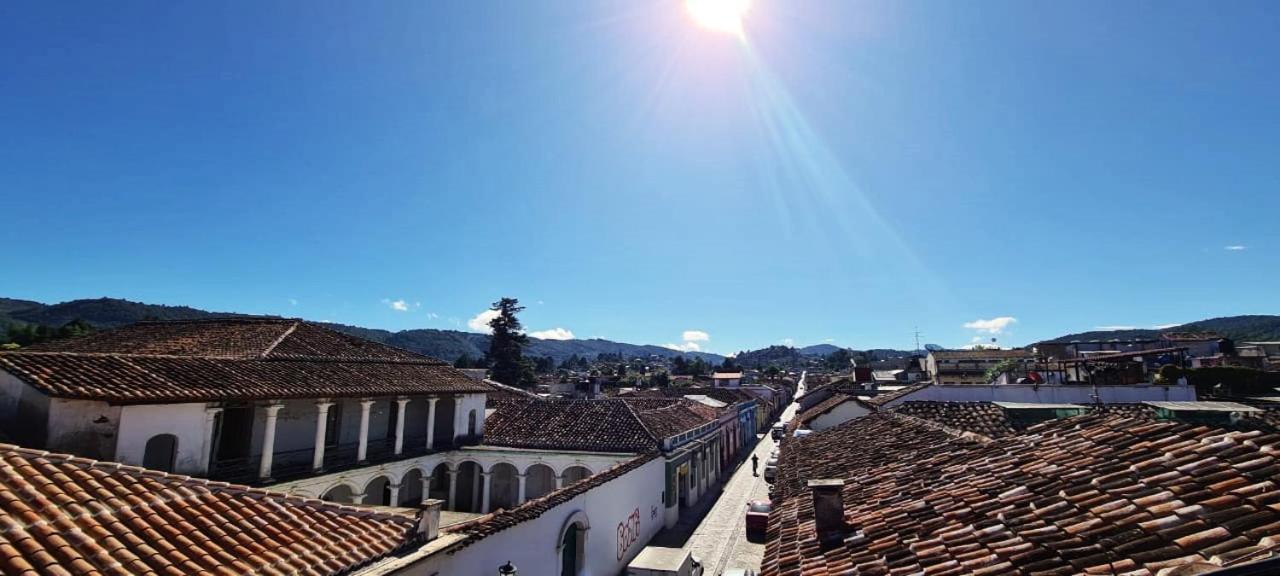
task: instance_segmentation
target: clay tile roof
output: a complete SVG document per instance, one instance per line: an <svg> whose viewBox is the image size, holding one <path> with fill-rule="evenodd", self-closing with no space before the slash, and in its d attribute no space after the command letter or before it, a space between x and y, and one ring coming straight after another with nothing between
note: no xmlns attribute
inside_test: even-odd
<svg viewBox="0 0 1280 576"><path fill-rule="evenodd" d="M953 429L982 435L991 439L1017 433L1018 427L1007 411L991 402L933 402L907 401L893 408L894 412L933 421Z"/></svg>
<svg viewBox="0 0 1280 576"><path fill-rule="evenodd" d="M100 400L122 404L163 403L236 399L271 399L439 393L487 392L488 388L439 360L343 334L304 321L234 318L175 322L144 322L83 337L0 353L0 368L45 394L55 397Z"/></svg>
<svg viewBox="0 0 1280 576"><path fill-rule="evenodd" d="M627 397L605 399L583 400L540 399L523 401L514 399L498 403L485 422L484 443L489 445L536 449L549 449L638 453L659 451L663 439L684 433L716 420L719 414L715 409L694 401L668 398Z"/></svg>
<svg viewBox="0 0 1280 576"><path fill-rule="evenodd" d="M978 350L943 350L930 352L936 359L957 359L961 360L970 359L983 359L1030 358L1034 356L1032 352L1025 350L976 349Z"/></svg>
<svg viewBox="0 0 1280 576"><path fill-rule="evenodd" d="M807 426L816 418L847 402L856 402L867 406L866 402L855 397L844 393L836 392L832 396L801 413L797 417L798 422L803 426Z"/></svg>
<svg viewBox="0 0 1280 576"><path fill-rule="evenodd" d="M210 573L331 574L348 572L411 545L417 522L412 517L381 513L242 487L0 444L0 574L75 574Z"/></svg>
<svg viewBox="0 0 1280 576"><path fill-rule="evenodd" d="M778 488L780 494L769 521L763 576L894 574L1155 574L1167 568L1197 563L1220 566L1271 556L1280 533L1280 435L1254 430L1229 430L1202 425L1097 414L1054 420L991 441L957 436L925 420L883 411L802 438L784 440ZM833 540L818 541L812 499L806 479L843 478L844 527Z"/></svg>

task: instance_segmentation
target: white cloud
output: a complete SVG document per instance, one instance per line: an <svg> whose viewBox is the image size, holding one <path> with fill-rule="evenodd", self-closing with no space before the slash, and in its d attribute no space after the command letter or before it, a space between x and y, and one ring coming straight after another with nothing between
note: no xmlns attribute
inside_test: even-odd
<svg viewBox="0 0 1280 576"><path fill-rule="evenodd" d="M437 319L440 317L438 313L433 312L429 312L426 314L429 319Z"/></svg>
<svg viewBox="0 0 1280 576"><path fill-rule="evenodd" d="M692 352L701 351L700 345L695 342L686 342L682 344L674 344L670 343L662 345L666 348L684 352Z"/></svg>
<svg viewBox="0 0 1280 576"><path fill-rule="evenodd" d="M293 298L289 298L288 301L291 306L296 306L300 303L297 299Z"/></svg>
<svg viewBox="0 0 1280 576"><path fill-rule="evenodd" d="M394 301L389 304L392 309L398 311L409 311L409 306L403 299Z"/></svg>
<svg viewBox="0 0 1280 576"><path fill-rule="evenodd" d="M1096 326L1094 330L1107 331L1130 330L1137 330L1137 326L1125 325L1106 325L1102 326Z"/></svg>
<svg viewBox="0 0 1280 576"><path fill-rule="evenodd" d="M707 332L698 330L685 330L682 335L682 340L689 342L703 342L707 341L711 338Z"/></svg>
<svg viewBox="0 0 1280 576"><path fill-rule="evenodd" d="M1153 329L1159 330L1163 330L1172 328L1177 327L1183 325L1180 323L1173 323L1169 324L1161 324L1153 326Z"/></svg>
<svg viewBox="0 0 1280 576"><path fill-rule="evenodd" d="M782 344L789 347L794 345L794 340L791 338L786 338L782 340Z"/></svg>
<svg viewBox="0 0 1280 576"><path fill-rule="evenodd" d="M574 334L569 330L561 327L558 327L547 330L535 331L529 333L530 337L547 340L570 340L575 338Z"/></svg>
<svg viewBox="0 0 1280 576"><path fill-rule="evenodd" d="M538 300L536 303L539 305L543 305L546 303L542 300Z"/></svg>
<svg viewBox="0 0 1280 576"><path fill-rule="evenodd" d="M832 338L826 338L828 339L824 339L824 343L830 343L834 342L834 339Z"/></svg>
<svg viewBox="0 0 1280 576"><path fill-rule="evenodd" d="M1008 316L989 319L980 319L970 322L965 323L963 327L991 334L998 334L1002 332L1009 326L1017 322L1016 318Z"/></svg>
<svg viewBox="0 0 1280 576"><path fill-rule="evenodd" d="M498 311L492 310L484 310L471 319L467 321L467 326L474 331L488 333L493 332L488 323L499 315Z"/></svg>
<svg viewBox="0 0 1280 576"><path fill-rule="evenodd" d="M1224 247L1224 250L1229 251L1243 251L1247 250L1247 246L1241 245L1229 245Z"/></svg>

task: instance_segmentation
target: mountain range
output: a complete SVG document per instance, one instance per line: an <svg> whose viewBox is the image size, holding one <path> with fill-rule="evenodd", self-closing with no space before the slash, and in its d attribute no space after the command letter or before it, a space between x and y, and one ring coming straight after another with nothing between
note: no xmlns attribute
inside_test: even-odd
<svg viewBox="0 0 1280 576"><path fill-rule="evenodd" d="M52 305L34 301L0 298L0 328L13 324L29 324L57 327L76 320L83 320L100 329L115 327L143 320L177 320L237 316L244 315L227 312L212 312L190 307L147 304L112 298L80 299ZM328 324L333 329L426 355L451 361L464 354L474 358L482 358L489 345L489 335L452 330L424 329L393 331L338 324ZM1212 331L1237 341L1280 341L1280 315L1247 315L1208 319L1162 329L1134 329L1084 332L1053 338L1050 342L1146 338L1154 338L1165 332ZM724 356L703 352L682 352L655 345L639 345L599 339L549 340L531 338L524 354L531 356L548 356L560 363L574 355L593 360L598 354L622 354L628 357L700 357L709 362L720 363ZM739 358L761 366L773 363L788 366L800 365L800 359L823 357L842 349L837 345L826 343L804 347L776 346L737 353ZM885 361L909 355L909 350L873 349L861 353L873 361Z"/></svg>
<svg viewBox="0 0 1280 576"><path fill-rule="evenodd" d="M154 305L113 298L81 299L50 305L34 301L0 298L0 328L13 324L30 324L57 327L76 320L84 320L98 329L112 328L144 320L181 320L241 316L246 315L226 312L212 312L184 306ZM489 348L490 335L452 330L422 329L392 331L339 324L326 324L333 329L433 357L452 361L465 354L474 359L482 357ZM533 357L548 356L560 363L574 355L592 360L599 354L622 354L628 357L646 357L655 355L666 358L681 356L688 358L702 357L706 362L721 363L724 356L703 352L682 352L655 345L636 345L600 339L570 340L546 340L530 338L524 354Z"/></svg>

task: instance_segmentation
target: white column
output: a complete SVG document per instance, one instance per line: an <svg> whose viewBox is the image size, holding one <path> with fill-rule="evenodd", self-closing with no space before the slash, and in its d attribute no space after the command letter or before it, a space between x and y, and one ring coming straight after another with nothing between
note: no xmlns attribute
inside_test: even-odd
<svg viewBox="0 0 1280 576"><path fill-rule="evenodd" d="M397 419L395 433L394 454L399 455L403 452L403 446L406 406L410 400L406 398L396 398L397 408Z"/></svg>
<svg viewBox="0 0 1280 576"><path fill-rule="evenodd" d="M314 444L313 465L313 470L318 472L323 469L327 429L327 422L329 410L333 403L325 400L321 400L316 403L317 411L318 409Z"/></svg>
<svg viewBox="0 0 1280 576"><path fill-rule="evenodd" d="M458 437L465 433L467 424L463 415L462 396L456 395L453 397L454 403L453 440L455 444Z"/></svg>
<svg viewBox="0 0 1280 576"><path fill-rule="evenodd" d="M271 404L266 406L266 419L260 464L259 479L269 479L271 474L276 428L279 410L284 406L281 404Z"/></svg>
<svg viewBox="0 0 1280 576"><path fill-rule="evenodd" d="M492 490L492 473L488 470L481 471L483 491L480 511L483 513L488 513L490 508L490 497Z"/></svg>
<svg viewBox="0 0 1280 576"><path fill-rule="evenodd" d="M565 487L565 479L563 473L557 473L555 477L556 481L556 488L559 489Z"/></svg>
<svg viewBox="0 0 1280 576"><path fill-rule="evenodd" d="M352 504L363 504L363 501L366 496L366 493L360 493L356 494L353 494L352 499Z"/></svg>
<svg viewBox="0 0 1280 576"><path fill-rule="evenodd" d="M399 491L402 485L398 484L389 484L389 501L388 506L399 506Z"/></svg>
<svg viewBox="0 0 1280 576"><path fill-rule="evenodd" d="M449 485L447 502L449 510L456 511L457 509L455 505L456 501L458 469L451 467L447 471L449 478Z"/></svg>
<svg viewBox="0 0 1280 576"><path fill-rule="evenodd" d="M483 513L483 509L479 508L481 493L483 486L481 480L483 473L482 468L480 473L473 474L473 479L472 486L470 507L473 512L476 511Z"/></svg>
<svg viewBox="0 0 1280 576"><path fill-rule="evenodd" d="M426 447L429 452L433 449L434 439L434 427L436 407L438 400L436 397L429 397L428 402L427 433Z"/></svg>
<svg viewBox="0 0 1280 576"><path fill-rule="evenodd" d="M431 485L433 477L428 475L421 478L422 490L422 501L424 502L430 498L430 493Z"/></svg>
<svg viewBox="0 0 1280 576"><path fill-rule="evenodd" d="M367 449L369 429L370 410L374 400L361 400L361 416L359 428L359 440L357 458L357 462L365 462L367 458Z"/></svg>
<svg viewBox="0 0 1280 576"><path fill-rule="evenodd" d="M526 479L527 475L524 473L517 473L518 487L518 493L516 505L519 505L524 503L526 499Z"/></svg>
<svg viewBox="0 0 1280 576"><path fill-rule="evenodd" d="M205 411L205 418L204 439L202 449L202 470L205 475L209 475L210 467L213 457L213 450L215 443L214 433L217 415L222 411L222 407L207 407Z"/></svg>

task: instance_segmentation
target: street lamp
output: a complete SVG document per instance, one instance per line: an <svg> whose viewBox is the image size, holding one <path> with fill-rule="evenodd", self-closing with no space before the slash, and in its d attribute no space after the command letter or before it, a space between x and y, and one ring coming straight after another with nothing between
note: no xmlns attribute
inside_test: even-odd
<svg viewBox="0 0 1280 576"><path fill-rule="evenodd" d="M506 563L498 568L498 576L517 576L518 570L509 560Z"/></svg>

